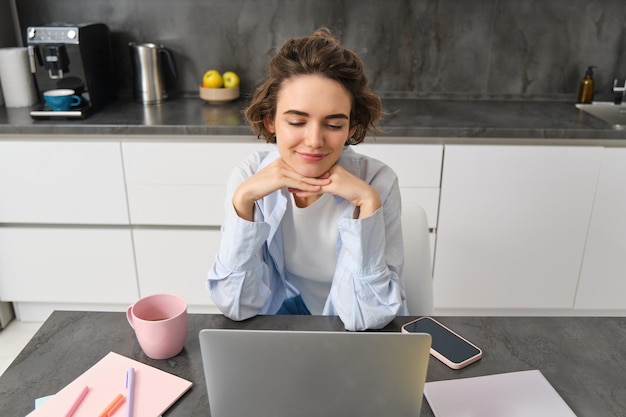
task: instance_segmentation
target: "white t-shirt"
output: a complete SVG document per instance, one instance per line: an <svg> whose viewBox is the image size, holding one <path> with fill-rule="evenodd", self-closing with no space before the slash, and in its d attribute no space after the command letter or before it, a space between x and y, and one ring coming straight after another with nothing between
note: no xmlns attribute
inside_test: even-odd
<svg viewBox="0 0 626 417"><path fill-rule="evenodd" d="M292 274L291 282L300 292L307 306L312 314L321 315L325 304L328 297L337 262L337 241L338 235L337 218L339 214L337 205L332 194L324 193L314 203L305 208L298 208L292 195L287 204L287 210L281 224L283 240L285 261L285 268Z"/></svg>

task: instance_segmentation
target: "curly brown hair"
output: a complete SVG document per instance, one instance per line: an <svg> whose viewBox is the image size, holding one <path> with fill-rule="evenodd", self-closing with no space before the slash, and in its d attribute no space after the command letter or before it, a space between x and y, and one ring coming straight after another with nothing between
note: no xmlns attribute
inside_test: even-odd
<svg viewBox="0 0 626 417"><path fill-rule="evenodd" d="M264 119L272 119L276 116L277 97L284 81L293 77L315 74L323 76L340 83L351 95L352 105L350 117L350 128L356 128L353 136L347 139L346 144L357 144L363 141L368 131L374 128L382 114L380 97L371 90L360 59L355 53L341 46L340 42L325 28L320 28L310 36L289 39L271 59L268 68L268 74L264 82L254 92L250 106L245 111L246 118L258 138L264 138L267 142L276 143L276 137L265 128Z"/></svg>

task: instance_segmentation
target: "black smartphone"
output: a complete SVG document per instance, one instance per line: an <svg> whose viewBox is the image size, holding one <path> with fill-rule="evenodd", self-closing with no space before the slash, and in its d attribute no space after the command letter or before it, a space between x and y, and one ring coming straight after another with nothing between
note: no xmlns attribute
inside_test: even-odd
<svg viewBox="0 0 626 417"><path fill-rule="evenodd" d="M431 335L432 341L430 353L436 358L448 366L453 369L460 369L478 360L482 357L482 350L464 338L442 324L430 317L422 317L402 326L402 333L426 333Z"/></svg>

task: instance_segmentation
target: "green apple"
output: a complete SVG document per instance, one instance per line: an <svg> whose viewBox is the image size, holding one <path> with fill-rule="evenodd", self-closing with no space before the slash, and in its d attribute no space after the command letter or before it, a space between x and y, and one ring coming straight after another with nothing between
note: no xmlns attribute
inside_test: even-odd
<svg viewBox="0 0 626 417"><path fill-rule="evenodd" d="M227 71L222 75L224 86L224 87L229 88L233 88L238 86L240 82L239 76L234 72L232 71Z"/></svg>

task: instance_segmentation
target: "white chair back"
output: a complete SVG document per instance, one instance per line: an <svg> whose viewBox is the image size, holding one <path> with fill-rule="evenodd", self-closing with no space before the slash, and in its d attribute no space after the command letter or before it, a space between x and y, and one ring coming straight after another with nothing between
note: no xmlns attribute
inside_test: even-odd
<svg viewBox="0 0 626 417"><path fill-rule="evenodd" d="M402 276L406 292L408 313L415 316L434 315L434 310L431 253L427 216L423 208L414 203L402 203L402 229L404 245L404 268Z"/></svg>

